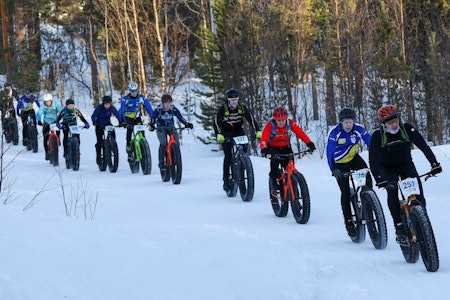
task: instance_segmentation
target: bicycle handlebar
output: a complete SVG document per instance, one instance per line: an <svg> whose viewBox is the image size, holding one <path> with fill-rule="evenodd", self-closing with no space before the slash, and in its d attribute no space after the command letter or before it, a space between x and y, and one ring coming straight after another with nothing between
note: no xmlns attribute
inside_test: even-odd
<svg viewBox="0 0 450 300"><path fill-rule="evenodd" d="M295 159L293 158L297 155L301 157L305 155L311 154L312 153L308 150L304 150L296 153L282 154L281 153L277 154L269 154L265 157L271 160L275 159L282 160Z"/></svg>

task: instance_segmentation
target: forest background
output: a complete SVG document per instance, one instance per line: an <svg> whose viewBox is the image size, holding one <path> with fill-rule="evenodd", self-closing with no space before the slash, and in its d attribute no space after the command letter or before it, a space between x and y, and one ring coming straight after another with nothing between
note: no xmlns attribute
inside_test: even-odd
<svg viewBox="0 0 450 300"><path fill-rule="evenodd" d="M104 94L125 93L129 81L137 81L143 93L154 103L162 92L173 93L181 83L189 78L198 79L209 91L186 90L186 103L199 96L210 100L199 103L202 114L197 116L205 129L210 130L212 136L201 138L206 143L213 142L212 121L218 106L222 105L224 92L231 87L240 90L242 99L262 126L267 121L275 105L285 105L295 120L307 131L315 131L319 148L323 150L329 126L337 123L337 113L344 106L354 107L358 114L358 121L371 130L377 127L376 111L384 103L396 105L402 111L402 118L416 125L431 144L446 144L450 142L450 3L445 0L265 0L89 0L81 1L59 0L0 0L2 21L1 26L0 71L19 91L27 87L43 92L52 92L61 101L70 97L75 98L81 88L88 91L94 106ZM80 84L70 92L63 83L74 80Z"/></svg>

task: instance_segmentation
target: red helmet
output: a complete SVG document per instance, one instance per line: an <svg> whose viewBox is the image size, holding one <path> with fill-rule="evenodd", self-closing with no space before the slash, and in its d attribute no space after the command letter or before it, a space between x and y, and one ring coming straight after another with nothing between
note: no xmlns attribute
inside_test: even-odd
<svg viewBox="0 0 450 300"><path fill-rule="evenodd" d="M172 95L167 94L163 94L161 98L162 103L172 102L173 100L171 96Z"/></svg>
<svg viewBox="0 0 450 300"><path fill-rule="evenodd" d="M280 106L277 106L273 111L273 118L278 121L282 120L286 120L288 116L288 112L287 111L284 107Z"/></svg>
<svg viewBox="0 0 450 300"><path fill-rule="evenodd" d="M399 117L399 113L396 107L392 105L383 105L378 111L378 118L380 121L380 122L384 123L395 118L397 118Z"/></svg>

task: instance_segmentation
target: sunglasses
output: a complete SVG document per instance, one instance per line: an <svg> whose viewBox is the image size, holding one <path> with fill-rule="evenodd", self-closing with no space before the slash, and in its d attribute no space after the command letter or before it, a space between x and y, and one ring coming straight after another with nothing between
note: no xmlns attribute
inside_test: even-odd
<svg viewBox="0 0 450 300"><path fill-rule="evenodd" d="M236 98L228 98L228 101L238 101L239 97L234 97Z"/></svg>

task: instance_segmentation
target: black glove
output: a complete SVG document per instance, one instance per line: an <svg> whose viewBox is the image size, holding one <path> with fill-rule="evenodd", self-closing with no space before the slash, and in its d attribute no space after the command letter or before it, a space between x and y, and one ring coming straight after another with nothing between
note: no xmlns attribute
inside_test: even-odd
<svg viewBox="0 0 450 300"><path fill-rule="evenodd" d="M40 121L38 121L38 125L41 126L43 126L43 123Z"/></svg>
<svg viewBox="0 0 450 300"><path fill-rule="evenodd" d="M185 127L189 129L193 129L193 124L188 122L188 123L185 124Z"/></svg>
<svg viewBox="0 0 450 300"><path fill-rule="evenodd" d="M337 177L335 178L339 177L342 177L343 175L342 171L336 168L332 169L332 176Z"/></svg>
<svg viewBox="0 0 450 300"><path fill-rule="evenodd" d="M431 164L431 170L430 172L432 176L433 174L433 176L437 174L442 172L442 168L440 164L441 163L435 162Z"/></svg>
<svg viewBox="0 0 450 300"><path fill-rule="evenodd" d="M156 129L154 124L151 124L149 128L150 131L154 131Z"/></svg>
<svg viewBox="0 0 450 300"><path fill-rule="evenodd" d="M380 181L382 182L377 182L376 185L378 188L386 188L388 186L388 182L386 181Z"/></svg>
<svg viewBox="0 0 450 300"><path fill-rule="evenodd" d="M312 153L313 153L314 150L316 150L316 148L313 142L309 142L307 145L308 149L309 152Z"/></svg>

